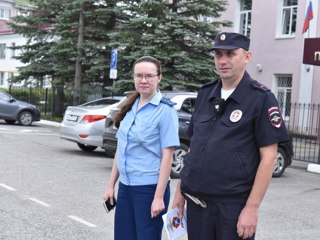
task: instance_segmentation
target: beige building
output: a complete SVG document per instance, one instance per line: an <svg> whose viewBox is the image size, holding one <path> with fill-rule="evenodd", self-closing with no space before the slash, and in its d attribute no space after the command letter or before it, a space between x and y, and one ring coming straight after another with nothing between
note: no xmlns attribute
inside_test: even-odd
<svg viewBox="0 0 320 240"><path fill-rule="evenodd" d="M8 80L17 73L17 68L24 65L13 57L17 56L20 52L10 49L10 47L15 46L24 45L26 42L25 38L21 35L15 34L7 24L11 17L18 15L29 14L27 1L23 0L0 0L0 87L8 88L9 86Z"/></svg>
<svg viewBox="0 0 320 240"><path fill-rule="evenodd" d="M253 53L253 58L248 67L248 71L252 77L269 87L275 94L281 106L284 115L289 116L288 106L292 103L320 103L320 66L303 64L304 42L305 38L313 38L320 37L319 1L315 0L270 0L266 1L256 0L228 0L229 4L226 12L222 15L222 19L233 21L233 27L223 30L237 32L245 34L251 38L251 50ZM302 31L308 7L311 1L313 15L308 29L304 34ZM319 52L320 50L320 38L319 40Z"/></svg>

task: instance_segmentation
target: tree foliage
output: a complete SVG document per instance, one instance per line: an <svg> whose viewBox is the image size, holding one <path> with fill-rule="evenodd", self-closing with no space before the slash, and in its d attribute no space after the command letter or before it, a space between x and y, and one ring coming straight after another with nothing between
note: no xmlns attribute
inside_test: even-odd
<svg viewBox="0 0 320 240"><path fill-rule="evenodd" d="M144 55L151 55L162 61L163 73L162 89L196 90L199 85L211 80L214 75L212 60L206 51L211 45L216 34L222 26L230 26L229 22L218 20L226 5L226 0L167 0L161 1L149 0L130 1L100 0L29 0L34 8L32 14L25 16L17 16L11 24L16 33L23 35L27 40L27 44L23 46L17 46L22 52L18 59L27 65L19 69L20 74L16 80L28 79L30 77L41 80L46 76L52 77L53 85L62 88L73 86L75 77L75 65L77 58L81 60L82 68L82 84L83 88L99 85L118 94L133 87L131 82L132 65L135 60ZM118 79L114 85L113 80L109 78L110 54L112 49L118 49ZM84 40L82 46L77 46L80 8L82 3L84 7ZM78 56L77 47L82 48L82 55ZM210 17L213 21L203 21L205 17Z"/></svg>

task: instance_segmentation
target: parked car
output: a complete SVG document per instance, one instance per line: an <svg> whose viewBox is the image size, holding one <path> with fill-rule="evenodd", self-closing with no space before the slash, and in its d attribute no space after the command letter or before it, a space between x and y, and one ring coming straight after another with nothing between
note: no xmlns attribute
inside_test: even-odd
<svg viewBox="0 0 320 240"><path fill-rule="evenodd" d="M177 103L175 107L177 110L179 122L179 131L180 147L175 150L174 155L171 171L171 178L179 178L180 172L184 165L183 160L184 155L186 154L189 148L190 144L190 139L187 133L187 131L194 108L197 93L183 93L169 92L167 93L163 93L163 96L169 98L173 101ZM118 104L110 113L105 122L105 126L103 136L103 147L105 151L108 156L113 156L116 150L117 146L117 140L115 137L117 130L113 123L113 118L120 109L123 103L123 102ZM278 148L277 161L273 173L273 177L280 177L284 172L287 167L291 165L293 156L293 149L292 138L289 142L282 142L278 144Z"/></svg>
<svg viewBox="0 0 320 240"><path fill-rule="evenodd" d="M66 109L63 120L60 126L59 133L61 139L77 143L77 144L81 150L88 152L94 151L97 147L103 147L102 137L106 118L110 112L111 109L114 108L119 101L125 97L121 96L116 96L114 97L109 97L103 98L88 102L84 104L76 106L70 106Z"/></svg>
<svg viewBox="0 0 320 240"><path fill-rule="evenodd" d="M284 172L287 167L291 165L294 154L293 150L293 146L292 137L290 137L290 141L278 143L278 150L277 157L277 161L275 165L273 173L273 177L280 177Z"/></svg>
<svg viewBox="0 0 320 240"><path fill-rule="evenodd" d="M197 93L187 92L162 92L163 97L168 98L172 101L176 103L175 107L177 110L179 122L179 129L180 147L175 150L173 158L173 162L171 170L171 178L178 178L181 170L183 166L183 156L187 153L189 146L189 138L186 132L188 128L190 121L191 115L194 109ZM113 118L117 113L120 109L123 103L121 102L111 111L105 122L105 127L103 135L103 146L107 155L109 156L113 156L116 150L117 146L117 140L115 136L117 131L113 123Z"/></svg>
<svg viewBox="0 0 320 240"><path fill-rule="evenodd" d="M18 100L14 98L9 94L1 90L0 91L0 119L2 119L9 124L14 124L17 120L19 124L25 126L31 125L34 121L40 121L40 118L41 114L39 108L34 105L28 103L23 101Z"/></svg>

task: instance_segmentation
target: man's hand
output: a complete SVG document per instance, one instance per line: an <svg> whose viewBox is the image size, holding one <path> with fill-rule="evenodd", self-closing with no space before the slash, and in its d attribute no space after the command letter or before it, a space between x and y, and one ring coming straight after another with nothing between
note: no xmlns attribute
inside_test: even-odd
<svg viewBox="0 0 320 240"><path fill-rule="evenodd" d="M182 194L181 192L180 183L180 181L177 186L175 196L173 201L172 208L178 208L179 210L179 217L182 218L183 216L185 203L185 199Z"/></svg>
<svg viewBox="0 0 320 240"><path fill-rule="evenodd" d="M238 236L244 239L247 239L251 237L255 234L257 226L258 220L258 207L246 206L245 206L241 212L239 218L238 217L237 230Z"/></svg>

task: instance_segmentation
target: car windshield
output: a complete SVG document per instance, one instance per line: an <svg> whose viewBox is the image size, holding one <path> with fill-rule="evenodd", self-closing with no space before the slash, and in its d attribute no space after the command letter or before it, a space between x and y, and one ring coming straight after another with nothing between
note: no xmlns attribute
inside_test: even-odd
<svg viewBox="0 0 320 240"><path fill-rule="evenodd" d="M0 92L0 99L6 100L10 100L12 98L10 96L5 93L1 91Z"/></svg>

